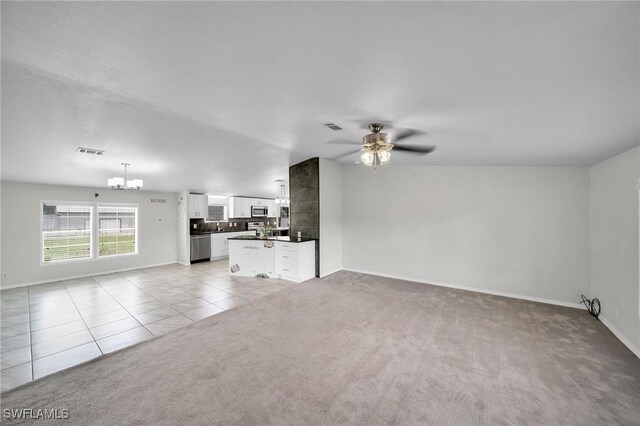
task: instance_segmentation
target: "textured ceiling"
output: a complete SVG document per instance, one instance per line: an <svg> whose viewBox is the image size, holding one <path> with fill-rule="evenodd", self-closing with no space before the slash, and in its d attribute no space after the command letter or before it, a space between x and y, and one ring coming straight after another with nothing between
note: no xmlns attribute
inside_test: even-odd
<svg viewBox="0 0 640 426"><path fill-rule="evenodd" d="M425 157L394 153L391 164L437 164L524 166L582 166L594 164L640 144L639 3L574 2L560 3L491 2L401 3L379 2L275 3L253 2L2 2L2 179L102 186L108 177L121 173L120 162L131 162L131 176L143 178L148 189L176 191L184 188L214 193L275 196L278 192L277 178L286 178L288 165L312 156L335 158L350 149L325 142L335 139L360 140L363 120L389 120L397 128L414 128L427 132L410 143L438 145L437 151ZM107 150L105 157L90 157L74 153L77 145ZM345 129L335 133L321 125L332 121ZM357 156L342 159L353 163Z"/></svg>

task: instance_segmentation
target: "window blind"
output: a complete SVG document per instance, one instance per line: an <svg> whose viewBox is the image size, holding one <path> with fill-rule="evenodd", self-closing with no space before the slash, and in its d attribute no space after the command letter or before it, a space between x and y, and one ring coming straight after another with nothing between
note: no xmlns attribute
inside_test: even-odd
<svg viewBox="0 0 640 426"><path fill-rule="evenodd" d="M98 257L105 257L136 253L136 220L137 208L133 207L109 206L98 206Z"/></svg>
<svg viewBox="0 0 640 426"><path fill-rule="evenodd" d="M67 204L43 204L42 219L43 263L74 259L91 258L91 207L87 206Z"/></svg>
<svg viewBox="0 0 640 426"><path fill-rule="evenodd" d="M209 205L208 208L208 215L207 220L210 221L222 221L226 220L224 212L225 210L225 206L223 205Z"/></svg>

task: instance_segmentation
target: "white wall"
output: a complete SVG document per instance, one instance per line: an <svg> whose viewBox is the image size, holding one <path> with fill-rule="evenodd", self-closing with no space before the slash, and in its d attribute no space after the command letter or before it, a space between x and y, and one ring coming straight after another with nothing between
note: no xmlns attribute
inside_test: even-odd
<svg viewBox="0 0 640 426"><path fill-rule="evenodd" d="M320 215L319 219L320 223L320 278L342 269L343 246L342 223L342 167L337 163L324 159L320 159L319 164L319 205Z"/></svg>
<svg viewBox="0 0 640 426"><path fill-rule="evenodd" d="M189 191L183 191L178 194L177 209L177 262L183 265L190 265L190 233L189 226L190 222L188 214L188 201Z"/></svg>
<svg viewBox="0 0 640 426"><path fill-rule="evenodd" d="M397 166L381 167L375 175L369 167L350 165L343 168L343 265L349 269L526 297L576 304L581 293L589 295L589 172L587 168L517 168L495 167Z"/></svg>
<svg viewBox="0 0 640 426"><path fill-rule="evenodd" d="M2 232L1 249L3 255L1 269L6 278L2 279L1 288L7 288L34 283L54 281L70 277L96 274L119 270L176 262L177 256L177 194L129 191L115 191L104 188L88 188L8 182L3 181L1 187L2 192L1 223ZM134 203L139 205L138 216L138 255L112 258L100 259L94 261L40 265L40 212L42 200L120 203ZM149 202L151 198L167 199L166 204ZM99 197L94 197L94 193L99 193Z"/></svg>
<svg viewBox="0 0 640 426"><path fill-rule="evenodd" d="M602 302L602 314L607 325L613 325L622 340L627 339L638 356L640 346L639 281L639 210L638 183L640 179L640 149L636 148L592 167L591 174L591 294Z"/></svg>

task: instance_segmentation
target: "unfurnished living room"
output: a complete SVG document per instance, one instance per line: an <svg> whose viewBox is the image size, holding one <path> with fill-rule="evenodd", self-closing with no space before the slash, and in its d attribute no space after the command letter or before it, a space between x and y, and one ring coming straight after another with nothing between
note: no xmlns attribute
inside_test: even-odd
<svg viewBox="0 0 640 426"><path fill-rule="evenodd" d="M459 2L85 1L69 2L1 1L0 374L1 424L146 425L640 425L640 2Z"/></svg>

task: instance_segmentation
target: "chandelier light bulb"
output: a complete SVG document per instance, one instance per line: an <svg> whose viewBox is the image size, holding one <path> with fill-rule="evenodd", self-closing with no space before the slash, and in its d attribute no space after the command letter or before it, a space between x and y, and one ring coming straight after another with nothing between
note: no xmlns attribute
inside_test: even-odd
<svg viewBox="0 0 640 426"><path fill-rule="evenodd" d="M143 181L140 179L133 179L128 181L127 182L127 188L134 189L138 189L142 188L143 184Z"/></svg>
<svg viewBox="0 0 640 426"><path fill-rule="evenodd" d="M124 185L124 178L120 177L115 177L113 178L108 180L109 185L113 187L120 187Z"/></svg>
<svg viewBox="0 0 640 426"><path fill-rule="evenodd" d="M143 187L143 179L128 179L127 172L127 167L131 164L127 163L120 164L123 165L125 170L124 177L115 177L108 179L107 184L110 187L115 190L130 190L134 189L139 190Z"/></svg>

